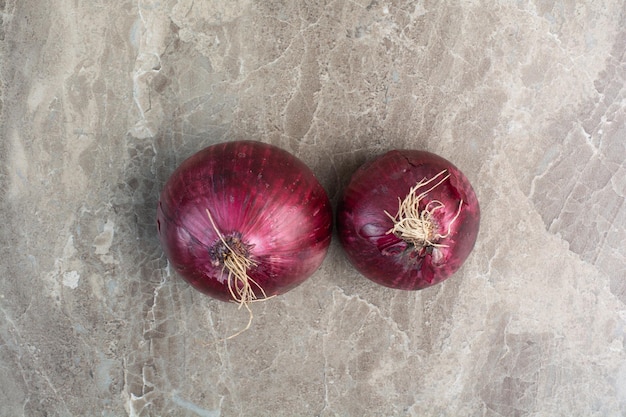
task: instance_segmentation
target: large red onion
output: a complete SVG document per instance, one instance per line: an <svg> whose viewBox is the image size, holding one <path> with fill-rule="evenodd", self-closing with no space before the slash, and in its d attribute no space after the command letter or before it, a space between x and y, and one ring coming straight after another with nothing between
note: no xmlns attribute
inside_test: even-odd
<svg viewBox="0 0 626 417"><path fill-rule="evenodd" d="M326 193L309 168L301 161L289 153L272 145L250 141L222 143L208 147L185 160L173 173L162 191L157 211L158 234L163 250L176 271L198 290L217 299L244 303L284 293L306 280L322 263L331 240L332 210Z"/></svg>
<svg viewBox="0 0 626 417"><path fill-rule="evenodd" d="M384 286L407 290L418 290L441 282L458 270L473 249L479 229L480 209L473 188L463 173L446 159L428 152L412 150L393 150L358 168L345 189L338 208L337 223L340 240L350 261L364 276Z"/></svg>

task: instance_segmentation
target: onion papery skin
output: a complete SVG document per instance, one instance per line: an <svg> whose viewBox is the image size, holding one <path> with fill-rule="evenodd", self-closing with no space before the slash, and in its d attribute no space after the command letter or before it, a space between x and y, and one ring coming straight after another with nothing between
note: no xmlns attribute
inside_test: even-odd
<svg viewBox="0 0 626 417"><path fill-rule="evenodd" d="M217 144L201 150L183 162L173 173L163 188L157 208L157 229L162 248L174 269L195 288L208 295L224 301L235 301L228 287L228 270L216 262L215 249L221 242L218 232L225 238L237 238L247 248L249 258L253 263L246 273L263 291L252 285L255 296L259 299L285 293L303 282L317 270L326 255L331 240L332 210L327 194L309 167L290 153L272 145L253 141L235 141ZM207 211L209 210L216 227L211 224Z"/></svg>
<svg viewBox="0 0 626 417"><path fill-rule="evenodd" d="M479 204L472 186L464 174L448 160L429 152L414 150L393 150L365 164L355 172L340 199L337 212L337 228L340 241L350 261L361 274L373 281L384 286L406 290L419 290L439 283L451 276L460 268L474 247L479 230L480 216ZM426 194L420 205L436 200L444 204L445 208L434 213L435 223L444 236L435 242L439 246L419 249L392 233L388 233L395 223L384 211L394 215L398 212L399 199L404 199L413 187L420 181L434 177L446 169L451 177Z"/></svg>

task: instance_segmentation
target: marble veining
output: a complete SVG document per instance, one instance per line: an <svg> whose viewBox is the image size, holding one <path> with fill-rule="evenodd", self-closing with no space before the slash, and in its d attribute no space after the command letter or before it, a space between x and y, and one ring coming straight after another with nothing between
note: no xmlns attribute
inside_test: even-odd
<svg viewBox="0 0 626 417"><path fill-rule="evenodd" d="M396 0L307 1L127 0L112 2L84 0L0 0L0 255L0 416L491 416L614 416L626 414L626 3L615 0L573 2L557 0L440 2ZM443 284L418 292L393 291L368 282L349 265L336 239L318 273L286 295L254 305L254 323L248 331L227 342L224 338L246 325L248 316L234 305L211 300L190 288L169 268L156 239L155 214L159 191L177 165L197 150L216 142L246 138L275 144L295 154L314 170L335 204L351 173L363 162L392 148L424 148L452 160L473 182L482 207L481 231L474 251L460 272Z"/></svg>

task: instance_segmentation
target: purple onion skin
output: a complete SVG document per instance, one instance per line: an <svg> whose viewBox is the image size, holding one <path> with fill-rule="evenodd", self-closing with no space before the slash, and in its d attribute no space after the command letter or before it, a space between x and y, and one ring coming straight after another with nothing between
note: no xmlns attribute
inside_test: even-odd
<svg viewBox="0 0 626 417"><path fill-rule="evenodd" d="M349 259L356 269L369 279L384 286L406 290L419 290L439 283L451 276L459 269L473 249L479 229L480 215L479 204L471 184L462 172L446 159L428 152L413 150L393 150L364 165L356 171L345 190L338 206L337 227L341 243ZM450 224L450 235L435 242L446 246L421 250L392 234L387 234L394 224L384 211L395 217L398 210L398 198L403 199L420 180L432 178L445 169L450 173L450 178L430 192L423 201L439 200L446 206L445 210L436 211L434 215L440 234L446 234ZM458 218L452 221L457 213L460 199L463 203Z"/></svg>
<svg viewBox="0 0 626 417"><path fill-rule="evenodd" d="M272 145L251 141L239 141L216 144L200 151L183 162L170 177L161 193L157 211L158 235L164 252L176 271L195 288L208 295L224 301L234 301L228 288L227 273L221 265L215 265L215 256L210 253L220 242L219 236L212 225L206 212L207 208L223 237L237 236L245 244L255 265L248 269L248 276L261 286L268 297L285 293L303 282L317 270L326 255L331 240L332 210L327 194L310 169L301 161L286 151ZM263 293L253 285L253 289L257 298L264 298Z"/></svg>

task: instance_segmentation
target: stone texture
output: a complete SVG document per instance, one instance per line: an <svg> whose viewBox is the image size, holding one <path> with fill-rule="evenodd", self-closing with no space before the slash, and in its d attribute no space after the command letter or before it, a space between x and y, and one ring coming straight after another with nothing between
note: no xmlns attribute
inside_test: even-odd
<svg viewBox="0 0 626 417"><path fill-rule="evenodd" d="M2 0L1 17L0 266L0 416L426 416L601 416L626 414L626 56L626 4L616 0L576 2L555 0L446 2L393 0L284 2L244 0L148 0L107 2L86 0ZM282 147L304 160L317 174L335 204L352 171L367 159L393 148L419 148L439 153L459 166L476 186L483 217L477 246L462 270L447 282L419 292L400 292L376 286L353 271L335 240L321 269L307 282L286 295L255 305L253 327L233 340L221 340L247 323L246 313L197 293L170 271L155 236L155 208L160 189L174 168L192 153L212 143L244 138L268 142Z"/></svg>

